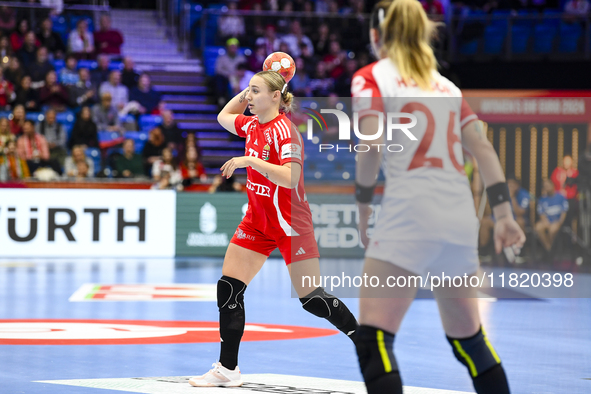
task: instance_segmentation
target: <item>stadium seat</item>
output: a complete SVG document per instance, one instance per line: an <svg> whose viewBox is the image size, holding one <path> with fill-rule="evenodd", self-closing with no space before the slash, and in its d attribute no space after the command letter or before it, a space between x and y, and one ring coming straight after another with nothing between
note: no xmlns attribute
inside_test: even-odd
<svg viewBox="0 0 591 394"><path fill-rule="evenodd" d="M559 31L559 44L558 48L559 52L564 53L573 53L577 52L580 39L582 35L582 29L581 24L577 23L561 23Z"/></svg>
<svg viewBox="0 0 591 394"><path fill-rule="evenodd" d="M31 112L26 114L25 116L27 120L30 120L34 122L40 122L44 120L44 118L45 118L43 113Z"/></svg>
<svg viewBox="0 0 591 394"><path fill-rule="evenodd" d="M69 111L65 111L63 112L57 113L56 118L57 122L62 123L73 123L75 120L75 116L73 112Z"/></svg>
<svg viewBox="0 0 591 394"><path fill-rule="evenodd" d="M557 28L552 24L544 22L535 26L534 31L534 38L535 36L533 51L537 54L547 54L551 52L553 47L554 40L557 32Z"/></svg>
<svg viewBox="0 0 591 394"><path fill-rule="evenodd" d="M86 151L86 156L90 158L93 161L94 165L95 174L92 174L93 176L101 170L101 154L99 149L97 148L87 148Z"/></svg>
<svg viewBox="0 0 591 394"><path fill-rule="evenodd" d="M490 25L485 28L484 39L484 52L488 54L500 54L503 50L505 40L507 33L507 26L495 25Z"/></svg>
<svg viewBox="0 0 591 394"><path fill-rule="evenodd" d="M553 26L557 28L560 24L561 19L562 15L562 11L560 10L551 9L547 9L543 11L543 16L548 18L543 19L543 23Z"/></svg>
<svg viewBox="0 0 591 394"><path fill-rule="evenodd" d="M63 16L53 16L52 18L53 26L52 30L60 35L65 44L67 42L68 34L70 29L69 29L67 21L65 17Z"/></svg>
<svg viewBox="0 0 591 394"><path fill-rule="evenodd" d="M477 53L479 41L477 40L471 40L460 44L459 49L459 53L463 55L473 55Z"/></svg>
<svg viewBox="0 0 591 394"><path fill-rule="evenodd" d="M82 68L86 68L90 70L93 70L97 68L98 67L98 63L96 61L92 60L79 60L77 66L78 69Z"/></svg>
<svg viewBox="0 0 591 394"><path fill-rule="evenodd" d="M162 118L158 115L143 115L139 117L139 129L142 131L148 131L150 130L162 122Z"/></svg>
<svg viewBox="0 0 591 394"><path fill-rule="evenodd" d="M88 28L89 32L93 32L94 30L94 23L92 17L87 15L71 15L69 18L69 22L70 30L72 30L76 29L77 24L79 20L86 19L88 24Z"/></svg>
<svg viewBox="0 0 591 394"><path fill-rule="evenodd" d="M209 76L213 76L215 73L215 64L217 57L226 53L225 47L220 46L206 46L203 52L203 60L206 73ZM248 56L252 51L248 48L241 47L238 52L244 56Z"/></svg>
<svg viewBox="0 0 591 394"><path fill-rule="evenodd" d="M121 62L117 62L113 61L109 63L109 70L119 70L119 71L123 70L124 66L125 65Z"/></svg>
<svg viewBox="0 0 591 394"><path fill-rule="evenodd" d="M107 131L99 131L98 134L98 138L99 142L106 142L114 140L118 138L119 138L119 133L115 132Z"/></svg>
<svg viewBox="0 0 591 394"><path fill-rule="evenodd" d="M65 67L65 62L66 61L59 59L53 61L53 64L55 71L59 73L59 71Z"/></svg>
<svg viewBox="0 0 591 394"><path fill-rule="evenodd" d="M512 26L512 34L511 47L512 53L519 54L525 53L527 50L529 40L531 35L531 31L532 31L531 27L523 26Z"/></svg>
<svg viewBox="0 0 591 394"><path fill-rule="evenodd" d="M511 15L511 10L496 10L492 12L492 16L494 17L491 21L489 26L492 26L500 28L505 30L505 32L507 31L508 23L508 19Z"/></svg>

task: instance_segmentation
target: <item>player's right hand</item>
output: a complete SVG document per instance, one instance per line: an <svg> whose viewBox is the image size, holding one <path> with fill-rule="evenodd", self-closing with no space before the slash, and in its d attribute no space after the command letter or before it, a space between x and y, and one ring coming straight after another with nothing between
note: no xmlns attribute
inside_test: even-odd
<svg viewBox="0 0 591 394"><path fill-rule="evenodd" d="M494 239L495 249L497 254L501 253L504 247L514 246L519 249L521 249L525 243L526 237L523 231L517 222L512 218L514 217L507 216L496 221L494 228Z"/></svg>
<svg viewBox="0 0 591 394"><path fill-rule="evenodd" d="M372 209L370 205L371 204L357 203L358 210L359 214L358 219L359 219L358 223L359 235L364 248L367 248L370 240L367 234L369 219L372 213Z"/></svg>

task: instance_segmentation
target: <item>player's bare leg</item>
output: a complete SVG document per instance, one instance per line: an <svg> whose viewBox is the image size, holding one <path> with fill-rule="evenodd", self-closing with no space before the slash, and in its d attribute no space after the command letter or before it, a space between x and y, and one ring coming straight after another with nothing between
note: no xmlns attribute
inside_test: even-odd
<svg viewBox="0 0 591 394"><path fill-rule="evenodd" d="M217 292L217 298L220 315L220 330L221 346L219 362L214 364L214 368L204 375L190 379L190 384L199 387L234 387L242 385L238 364L238 352L245 325L245 317L243 296L247 286L261 269L267 258L265 255L252 251L232 243L230 243L226 252L222 272L224 276L218 281Z"/></svg>
<svg viewBox="0 0 591 394"><path fill-rule="evenodd" d="M358 327L358 323L354 316L343 302L336 297L328 293L321 287L314 286L314 283L320 283L320 270L318 257L295 262L288 265L288 269L292 283L305 310L317 316L327 320L347 336L352 339ZM309 281L307 277L311 277Z"/></svg>
<svg viewBox="0 0 591 394"><path fill-rule="evenodd" d="M477 293L475 287L457 287L451 286L436 288L434 292L438 305L443 326L448 340L457 359L468 368L476 392L480 394L506 394L510 392L506 376L499 357L487 338L480 320Z"/></svg>
<svg viewBox="0 0 591 394"><path fill-rule="evenodd" d="M355 339L361 370L369 394L402 394L402 383L394 355L393 348L394 337L399 328L403 318L415 297L418 289L412 286L406 287L378 288L362 287L360 293L360 327ZM371 258L366 258L364 272L368 277L377 276L383 284L389 276L399 277L417 276L411 272L390 263Z"/></svg>

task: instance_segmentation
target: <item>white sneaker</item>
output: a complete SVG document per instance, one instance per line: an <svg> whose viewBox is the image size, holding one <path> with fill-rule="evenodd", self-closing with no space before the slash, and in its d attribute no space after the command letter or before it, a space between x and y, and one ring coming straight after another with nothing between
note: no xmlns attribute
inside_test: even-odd
<svg viewBox="0 0 591 394"><path fill-rule="evenodd" d="M212 364L213 368L207 373L201 376L190 378L189 383L195 387L237 387L242 386L243 382L241 379L241 374L238 366L233 370L223 367L220 362Z"/></svg>

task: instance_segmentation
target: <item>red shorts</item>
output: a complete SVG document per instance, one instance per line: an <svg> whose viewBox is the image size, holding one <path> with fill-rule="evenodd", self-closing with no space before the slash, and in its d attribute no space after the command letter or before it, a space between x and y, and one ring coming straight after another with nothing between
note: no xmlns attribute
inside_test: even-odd
<svg viewBox="0 0 591 394"><path fill-rule="evenodd" d="M313 232L297 236L286 236L280 228L272 234L265 234L257 230L242 222L238 227L230 242L242 247L267 256L268 257L275 248L278 248L287 265L299 261L319 257L318 247Z"/></svg>

